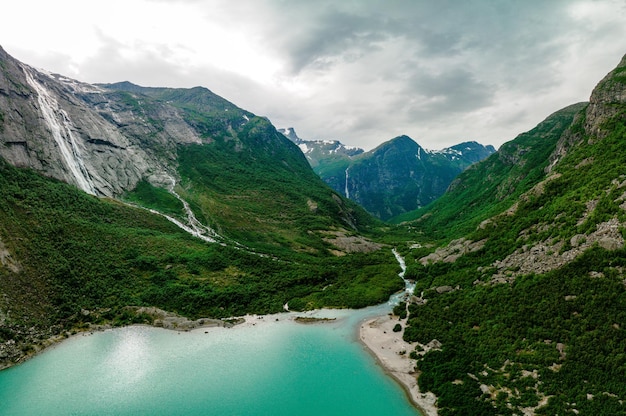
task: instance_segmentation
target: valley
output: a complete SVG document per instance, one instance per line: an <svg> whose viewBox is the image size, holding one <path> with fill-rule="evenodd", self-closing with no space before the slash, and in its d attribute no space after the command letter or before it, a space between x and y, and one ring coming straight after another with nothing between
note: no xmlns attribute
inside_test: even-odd
<svg viewBox="0 0 626 416"><path fill-rule="evenodd" d="M398 324L414 370L415 382L441 415L490 414L620 414L625 412L626 342L626 251L624 244L626 224L626 57L595 87L588 102L570 105L552 114L534 128L505 143L497 150L470 141L440 152L426 151L408 136L399 136L368 153L333 142L322 142L308 157L293 129L280 133L268 119L249 113L202 87L187 89L143 87L128 83L90 85L33 69L0 51L0 368L14 366L61 338L97 328L156 323L153 307L194 320L201 318L225 320L246 315L325 309L357 309L384 303L396 292L407 294L385 319Z"/></svg>
<svg viewBox="0 0 626 416"><path fill-rule="evenodd" d="M324 140L310 141L299 138L293 128L279 130L301 148L314 171L331 187L345 197L358 203L374 216L382 220L394 222L394 218L428 205L443 194L456 176L471 165L484 159L496 151L492 145L484 146L476 142L464 142L454 146L434 151L424 149L408 136L400 136L390 140L367 152L362 149L346 146L335 140Z"/></svg>

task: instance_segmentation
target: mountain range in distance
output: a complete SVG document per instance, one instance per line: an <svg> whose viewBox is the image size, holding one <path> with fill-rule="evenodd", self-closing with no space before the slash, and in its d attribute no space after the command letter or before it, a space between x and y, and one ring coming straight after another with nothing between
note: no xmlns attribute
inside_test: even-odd
<svg viewBox="0 0 626 416"><path fill-rule="evenodd" d="M266 119L240 108L205 89L144 88L130 83L92 85L36 70L0 51L0 368L18 363L61 336L102 325L155 324L155 316L137 312L151 306L194 319L202 317L225 318L250 313L263 313L331 307L357 308L387 301L389 295L404 288L392 249L405 259L406 278L415 282L415 290L390 316L412 347L404 352L420 390L434 394L439 414L454 415L574 414L607 415L626 414L626 144L626 56L595 87L588 102L571 104L547 116L541 123L502 145L495 153L468 158L464 146L449 152L427 152L411 139L402 135L367 153L329 141L313 162ZM453 177L441 175L445 193L425 206L412 210L402 201L371 192L367 182L392 184L401 195L400 178L419 177L415 161L425 164L471 163ZM351 199L365 195L374 202L367 210L394 222L380 222ZM324 175L337 177L335 190L321 179ZM397 173L387 168L395 163L403 166ZM414 185L413 200L424 190Z"/></svg>
<svg viewBox="0 0 626 416"><path fill-rule="evenodd" d="M403 135L390 140L367 152L357 147L346 146L337 140L302 140L296 133L294 127L278 130L299 146L315 172L330 186L345 197L354 200L376 217L388 221L397 216L412 211L429 204L442 195L458 174L471 165L484 159L496 151L492 145L484 146L474 141L464 142L450 147L435 151L424 149L411 138Z"/></svg>

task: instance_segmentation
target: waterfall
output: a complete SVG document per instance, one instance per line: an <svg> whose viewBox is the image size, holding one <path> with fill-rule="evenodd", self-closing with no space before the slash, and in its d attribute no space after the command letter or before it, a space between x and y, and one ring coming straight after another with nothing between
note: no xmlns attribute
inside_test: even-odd
<svg viewBox="0 0 626 416"><path fill-rule="evenodd" d="M217 232L211 228L202 224L195 216L189 205L174 189L176 182L174 178L170 177L171 185L167 190L182 203L187 216L188 226L183 225L176 220L166 215L167 219L173 222L193 235L198 237L208 242L216 243L220 237Z"/></svg>
<svg viewBox="0 0 626 416"><path fill-rule="evenodd" d="M83 161L82 156L75 137L72 131L71 122L68 115L59 105L57 101L46 89L42 84L34 78L28 69L24 68L24 71L27 81L37 94L39 107L45 121L58 147L65 165L73 177L76 184L81 189L89 194L96 195L97 191L91 179L88 171Z"/></svg>
<svg viewBox="0 0 626 416"><path fill-rule="evenodd" d="M404 299L410 298L413 294L415 289L415 283L405 279L406 268L406 264L404 258L399 254L395 248L392 251L401 268L401 272L397 275L402 278L405 283L405 290L402 292L391 297L389 303L393 305L397 305Z"/></svg>
<svg viewBox="0 0 626 416"><path fill-rule="evenodd" d="M349 174L348 175L349 166L345 171L345 196L346 198L350 198L348 186Z"/></svg>
<svg viewBox="0 0 626 416"><path fill-rule="evenodd" d="M207 242L214 243L217 241L211 237L205 235L198 231L198 230L186 225L174 218L170 216L153 209L148 209L148 211L154 214L162 216L183 230L190 234Z"/></svg>

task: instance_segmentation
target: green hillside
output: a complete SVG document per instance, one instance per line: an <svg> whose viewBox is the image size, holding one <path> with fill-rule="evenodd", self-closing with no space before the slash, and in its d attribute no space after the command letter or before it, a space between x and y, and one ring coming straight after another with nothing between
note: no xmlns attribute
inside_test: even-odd
<svg viewBox="0 0 626 416"><path fill-rule="evenodd" d="M419 219L419 229L431 238L457 238L475 229L480 222L510 207L525 192L545 178L550 155L554 150L563 133L571 126L575 118L588 104L579 103L567 107L552 114L533 129L502 145L498 152L479 163L471 166L457 177L444 195L425 208L395 217L390 221L397 223Z"/></svg>
<svg viewBox="0 0 626 416"><path fill-rule="evenodd" d="M18 169L0 159L0 323L0 367L16 362L44 345L47 338L86 328L93 324L120 325L136 322L150 322L153 317L135 313L128 306L153 306L194 319L201 317L220 318L282 311L286 303L294 310L324 307L362 307L382 302L403 286L391 248L370 241L366 236L380 234L382 224L326 186L311 169L301 152L265 119L242 110L204 89L149 89L122 82L105 92L112 108L133 116L141 124L119 126L162 163L176 185L170 190L166 180L160 188L146 178L117 200L90 196L72 186L40 175L31 169ZM159 117L170 106L176 107L166 114L179 114L199 135L203 142L174 145L141 133L143 123L147 132L158 132L166 126ZM152 209L187 225L186 202L198 221L219 233L218 243L208 243L189 234ZM86 96L89 105L100 97Z"/></svg>
<svg viewBox="0 0 626 416"><path fill-rule="evenodd" d="M409 318L404 334L406 340L420 343L412 354L418 361L420 389L436 393L441 415L489 414L514 415L524 410L546 415L565 414L604 415L625 414L626 342L626 295L624 233L626 222L626 121L625 102L602 93L608 90L617 98L626 87L619 67L595 89L590 105L578 104L557 112L534 129L504 146L498 153L462 174L451 191L420 214L420 219L408 225L424 232L422 241L457 239L436 250L423 244L407 251L408 275L416 279L416 293L422 296L409 305ZM425 347L435 338L442 344L440 348Z"/></svg>
<svg viewBox="0 0 626 416"><path fill-rule="evenodd" d="M324 254L331 247L322 237L330 229L340 229L348 233L362 232L378 224L356 204L342 198L328 187L312 170L297 146L277 131L267 120L240 109L203 88L183 89L148 88L123 83L109 86L117 90L125 89L141 98L142 106L150 104L150 98L176 106L182 112L182 116L203 138L204 144L179 145L177 149L177 172L181 179L176 191L192 205L196 215L221 234L243 245L273 252L280 248ZM151 206L167 211L167 206L159 207ZM131 192L128 197L137 201Z"/></svg>
<svg viewBox="0 0 626 416"><path fill-rule="evenodd" d="M306 303L295 301L292 308L322 306L359 307L383 301L403 284L397 277L397 264L388 250L367 254L355 254L342 257L293 255L263 256L245 250L218 244L209 244L191 236L160 216L110 200L89 196L69 185L45 178L29 170L20 170L0 161L0 238L3 255L0 273L1 310L3 323L0 341L15 340L18 345L1 359L9 363L35 348L50 336L83 327L91 323L125 324L144 321L150 317L135 316L123 307L130 305L154 306L190 317L229 317L252 313L265 313L281 311L285 303L323 291L324 295Z"/></svg>

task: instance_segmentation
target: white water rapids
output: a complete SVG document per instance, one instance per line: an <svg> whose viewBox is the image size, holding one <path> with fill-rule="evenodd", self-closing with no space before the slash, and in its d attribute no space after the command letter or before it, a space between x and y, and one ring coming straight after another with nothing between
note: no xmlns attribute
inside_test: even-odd
<svg viewBox="0 0 626 416"><path fill-rule="evenodd" d="M30 72L25 66L24 71L27 81L30 85L37 93L38 101L41 113L58 147L64 163L80 189L95 196L97 192L88 171L84 163L76 138L72 132L72 126L68 115L59 105L57 101L48 91Z"/></svg>
<svg viewBox="0 0 626 416"><path fill-rule="evenodd" d="M390 299L390 303L395 305L401 302L402 300L411 296L414 294L415 286L415 282L405 279L406 268L406 264L404 259L398 252L395 248L392 251L401 268L399 275L405 283L405 290L395 295Z"/></svg>
<svg viewBox="0 0 626 416"><path fill-rule="evenodd" d="M126 203L127 205L145 209L154 214L162 216L186 232L209 243L216 243L220 240L225 240L216 231L209 227L204 225L196 218L187 201L184 200L174 189L176 185L175 179L168 175L168 177L171 181L171 185L168 187L168 191L182 203L187 217L187 224L186 224L171 216L156 210L129 203Z"/></svg>
<svg viewBox="0 0 626 416"><path fill-rule="evenodd" d="M203 224L196 218L187 201L182 198L174 189L176 185L176 182L174 178L170 177L171 181L171 185L167 190L182 203L186 214L189 226L180 223L176 220L168 216L165 217L186 231L195 236L204 240L205 241L214 243L221 238L217 232L211 228Z"/></svg>

